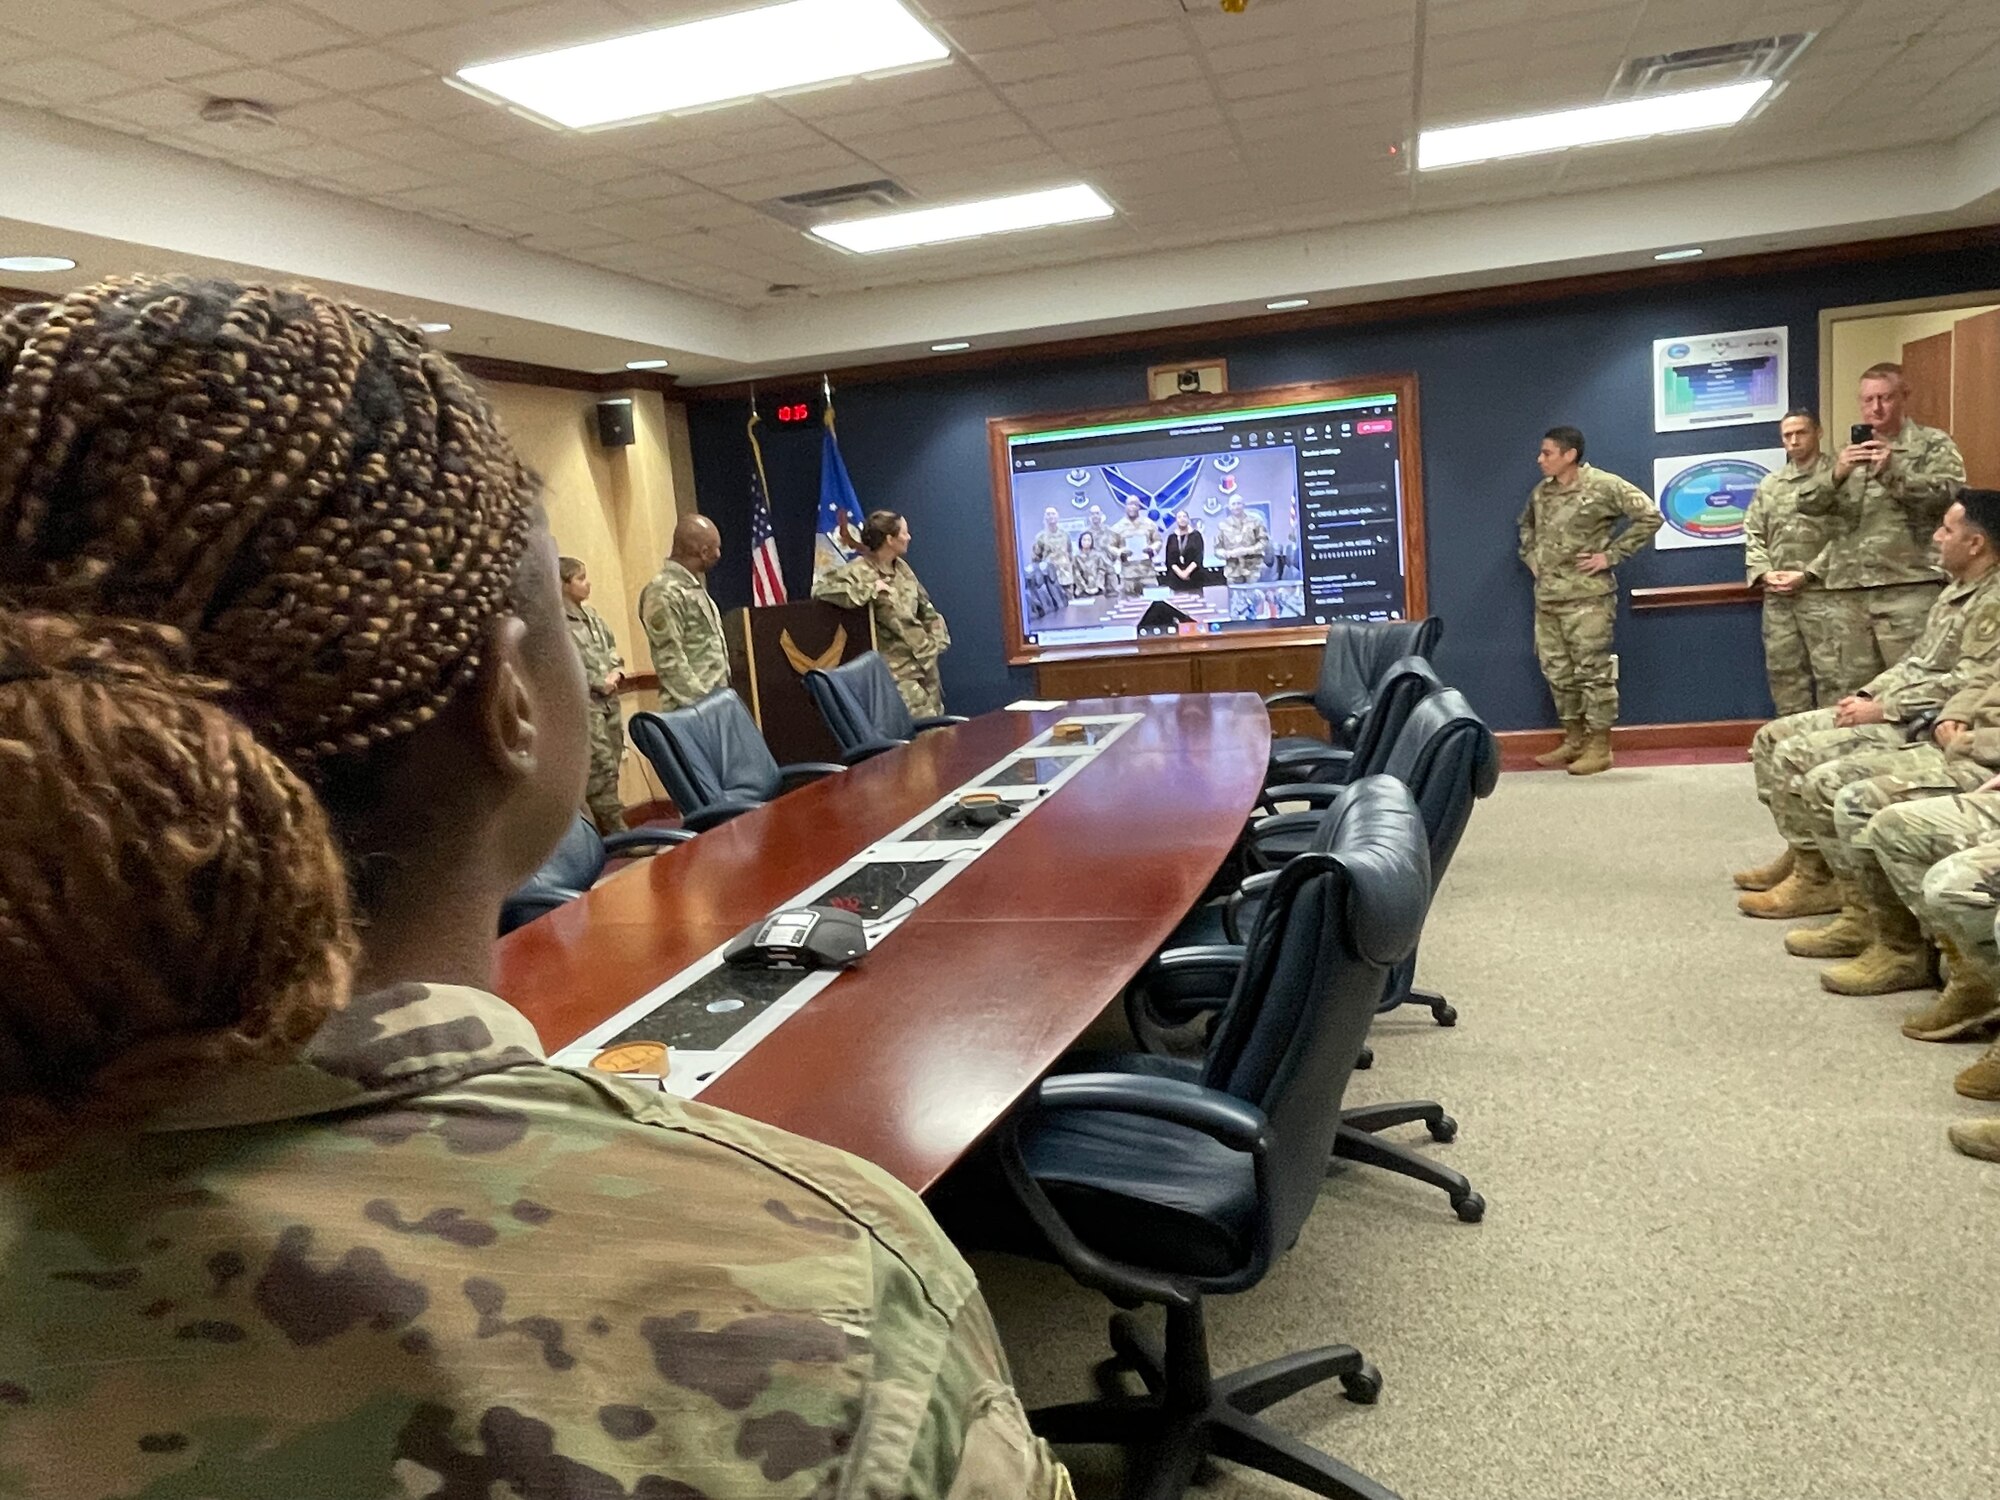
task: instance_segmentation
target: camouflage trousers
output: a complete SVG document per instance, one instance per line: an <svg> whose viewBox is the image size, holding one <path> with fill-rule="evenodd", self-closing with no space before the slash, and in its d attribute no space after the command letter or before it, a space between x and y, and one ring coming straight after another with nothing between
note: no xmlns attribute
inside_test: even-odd
<svg viewBox="0 0 2000 1500"><path fill-rule="evenodd" d="M626 827L619 785L625 739L625 732L619 701L615 695L603 700L594 700L591 706L589 724L589 771L585 799L590 814L601 834L619 831Z"/></svg>
<svg viewBox="0 0 2000 1500"><path fill-rule="evenodd" d="M1888 884L1934 938L1950 945L1962 959L1991 979L2000 980L2000 957L1995 944L1996 895L2000 895L2000 794L1973 791L1897 803L1872 816L1865 837ZM1980 768L1982 782L1992 774L1989 768Z"/></svg>
<svg viewBox="0 0 2000 1500"><path fill-rule="evenodd" d="M899 693L910 713L917 718L932 717L944 714L940 672L936 662L924 667L911 658L892 663L894 678Z"/></svg>
<svg viewBox="0 0 2000 1500"><path fill-rule="evenodd" d="M1534 618L1534 642L1537 659L1550 688L1560 720L1566 724L1583 720L1591 730L1609 730L1618 719L1617 659L1612 650L1617 597L1608 595L1580 600L1537 603Z"/></svg>
<svg viewBox="0 0 2000 1500"><path fill-rule="evenodd" d="M1145 561L1135 560L1121 564L1121 592L1127 596L1137 596L1147 588L1158 584L1158 571Z"/></svg>
<svg viewBox="0 0 2000 1500"><path fill-rule="evenodd" d="M1817 765L1865 750L1889 748L1903 744L1901 728L1893 725L1868 725L1843 728L1836 725L1834 708L1811 710L1774 719L1762 726L1752 740L1751 759L1759 798L1768 806L1780 834L1795 848L1811 848L1815 841L1800 794L1804 777Z"/></svg>
<svg viewBox="0 0 2000 1500"><path fill-rule="evenodd" d="M1926 582L1824 591L1838 622L1843 668L1853 678L1846 686L1856 688L1907 654L1922 635L1929 612L1943 584Z"/></svg>
<svg viewBox="0 0 2000 1500"><path fill-rule="evenodd" d="M1776 712L1781 716L1835 703L1840 697L1864 684L1874 673L1872 639L1865 652L1857 650L1850 623L1857 613L1848 596L1860 591L1833 593L1810 587L1795 595L1769 594L1762 605L1762 633L1769 689Z"/></svg>
<svg viewBox="0 0 2000 1500"><path fill-rule="evenodd" d="M1874 864L1865 832L1871 818L1887 807L1910 800L1931 798L1974 787L1991 774L1967 758L1947 755L1926 737L1916 742L1866 750L1815 766L1803 777L1800 792L1813 840L1831 867L1841 876L1866 882L1879 895L1887 893L1873 883Z"/></svg>

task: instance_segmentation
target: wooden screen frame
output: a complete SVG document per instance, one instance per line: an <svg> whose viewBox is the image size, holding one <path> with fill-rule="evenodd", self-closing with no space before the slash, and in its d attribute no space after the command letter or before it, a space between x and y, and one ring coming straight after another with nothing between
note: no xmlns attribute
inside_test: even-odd
<svg viewBox="0 0 2000 1500"><path fill-rule="evenodd" d="M1086 426L1140 420L1226 415L1266 405L1332 401L1383 393L1394 394L1399 409L1399 454L1403 484L1399 513L1406 563L1406 617L1421 620L1428 612L1423 485L1417 379L1414 372L1289 385L1106 408L988 419L990 477L1005 648L1009 665L1143 655L1163 655L1321 644L1326 628L1311 626L1054 647L1027 644L1022 617L1019 558L1011 496L1008 438L1057 426Z"/></svg>

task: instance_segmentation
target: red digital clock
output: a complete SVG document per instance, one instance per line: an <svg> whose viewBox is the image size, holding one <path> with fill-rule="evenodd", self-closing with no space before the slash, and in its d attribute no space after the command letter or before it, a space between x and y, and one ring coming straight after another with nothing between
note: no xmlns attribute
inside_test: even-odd
<svg viewBox="0 0 2000 1500"><path fill-rule="evenodd" d="M780 404L777 409L777 421L781 424L795 424L811 421L811 408L808 402Z"/></svg>

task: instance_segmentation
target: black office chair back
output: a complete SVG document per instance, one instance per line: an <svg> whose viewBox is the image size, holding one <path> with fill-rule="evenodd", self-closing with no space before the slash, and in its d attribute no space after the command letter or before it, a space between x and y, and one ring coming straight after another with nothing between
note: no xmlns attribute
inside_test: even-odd
<svg viewBox="0 0 2000 1500"><path fill-rule="evenodd" d="M783 788L782 772L744 702L734 690L726 687L711 692L694 703L665 712L636 714L632 721L632 738L654 767L684 818L698 817L703 810L724 803L765 803L777 797Z"/></svg>
<svg viewBox="0 0 2000 1500"><path fill-rule="evenodd" d="M1344 788L1322 816L1311 849L1280 871L1250 933L1235 989L1206 1053L1202 1083L1256 1105L1267 1116L1272 1144L1267 1164L1269 1249L1274 1256L1291 1244L1317 1199L1338 1128L1340 1100L1392 973L1416 945L1432 890L1423 825L1408 788L1391 778L1375 775Z"/></svg>
<svg viewBox="0 0 2000 1500"><path fill-rule="evenodd" d="M1337 621L1328 628L1318 679L1313 698L1315 708L1331 727L1335 745L1351 745L1378 685L1394 664L1411 655L1429 658L1442 634L1443 622L1434 616L1420 621Z"/></svg>
<svg viewBox="0 0 2000 1500"><path fill-rule="evenodd" d="M906 741L915 736L915 722L901 696L888 665L879 653L872 650L830 669L813 669L804 674L807 688L844 755L887 742Z"/></svg>
<svg viewBox="0 0 2000 1500"><path fill-rule="evenodd" d="M580 813L539 870L504 902L499 928L503 936L548 911L551 905L567 901L590 889L603 871L608 859L604 842L589 819Z"/></svg>
<svg viewBox="0 0 2000 1500"><path fill-rule="evenodd" d="M1353 754L1347 765L1345 779L1352 781L1381 772L1415 706L1445 687L1425 658L1410 654L1391 664L1361 718L1355 736Z"/></svg>
<svg viewBox="0 0 2000 1500"><path fill-rule="evenodd" d="M1496 739L1459 691L1446 689L1428 696L1414 707L1383 764L1382 771L1407 785L1425 824L1433 889L1441 881L1465 829L1475 802L1491 793L1497 782L1500 759Z"/></svg>

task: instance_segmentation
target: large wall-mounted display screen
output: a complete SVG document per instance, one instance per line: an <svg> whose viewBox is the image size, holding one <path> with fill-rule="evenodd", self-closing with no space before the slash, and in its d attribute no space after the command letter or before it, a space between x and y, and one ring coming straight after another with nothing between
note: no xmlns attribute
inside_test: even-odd
<svg viewBox="0 0 2000 1500"><path fill-rule="evenodd" d="M1317 638L1336 619L1401 619L1423 614L1422 537L1414 378L1408 376L1178 400L1136 408L989 422L1010 661L1147 649L1203 649Z"/></svg>

